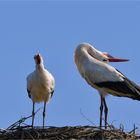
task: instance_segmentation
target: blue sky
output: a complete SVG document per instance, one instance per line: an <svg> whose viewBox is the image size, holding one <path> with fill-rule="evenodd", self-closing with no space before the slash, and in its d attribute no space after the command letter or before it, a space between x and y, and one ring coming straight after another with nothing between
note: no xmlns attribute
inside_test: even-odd
<svg viewBox="0 0 140 140"><path fill-rule="evenodd" d="M0 65L1 88L0 111L1 109L0 126L1 127L5 128L22 117L28 116L31 114L32 106L32 101L28 98L26 90L26 76L33 71L35 67L33 57L36 52L40 52L44 58L45 66L54 76L56 81L56 85L54 95L47 107L47 112L46 125L49 126L84 125L93 125L81 115L80 110L81 109L85 116L97 126L99 123L99 111L100 99L97 91L89 86L81 77L76 68L73 57L76 46L82 42L87 42L93 45L99 50L108 52L114 56L127 58L132 60L126 63L110 63L122 72L130 79L140 85L139 73L140 71L140 54L139 56L140 48L140 20L139 16L140 10L140 2L122 1L112 1L66 1L0 1L0 50L1 54L0 57L1 67ZM112 123L117 127L121 124L123 124L126 130L132 130L134 122L140 128L140 109L139 111L140 102L125 98L115 97L111 95L107 97L107 102L109 109L108 123ZM42 125L42 108L35 118L35 125ZM36 109L43 106L43 104L36 104ZM29 120L25 123L31 124L31 120Z"/></svg>

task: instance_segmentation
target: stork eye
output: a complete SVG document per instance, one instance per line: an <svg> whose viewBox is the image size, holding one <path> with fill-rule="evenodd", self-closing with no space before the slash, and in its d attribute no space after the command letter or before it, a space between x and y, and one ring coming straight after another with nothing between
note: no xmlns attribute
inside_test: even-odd
<svg viewBox="0 0 140 140"><path fill-rule="evenodd" d="M103 59L104 62L107 62L107 59Z"/></svg>

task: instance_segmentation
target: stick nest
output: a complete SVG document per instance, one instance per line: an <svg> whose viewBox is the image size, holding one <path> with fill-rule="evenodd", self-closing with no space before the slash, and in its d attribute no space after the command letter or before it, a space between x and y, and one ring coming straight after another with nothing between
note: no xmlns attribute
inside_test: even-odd
<svg viewBox="0 0 140 140"><path fill-rule="evenodd" d="M137 128L134 124L134 126L133 130L129 132L125 132L124 129L123 125L120 125L120 128L118 129L113 126L108 124L108 125L107 129L99 129L101 128L93 125L91 126L74 126L56 127L52 126L46 127L44 129L41 127L36 127L32 128L32 127L24 123L26 120L32 117L32 115L30 115L30 116L22 118L11 125L6 129L0 129L0 140L13 140L17 139L24 140L34 140L38 139L53 140L139 140L140 138L140 136L136 136L135 132Z"/></svg>
<svg viewBox="0 0 140 140"><path fill-rule="evenodd" d="M43 129L42 127L34 127L34 129L33 130L31 126L18 126L18 127L10 129L2 130L1 128L0 133L0 140L17 139L29 139L33 140L38 139L59 140L103 140L101 139L106 140L138 140L140 137L138 136L137 136L131 132L128 133L124 132L120 129L111 128L106 130L104 129L100 129L99 127L89 126L74 126L56 127L47 127Z"/></svg>

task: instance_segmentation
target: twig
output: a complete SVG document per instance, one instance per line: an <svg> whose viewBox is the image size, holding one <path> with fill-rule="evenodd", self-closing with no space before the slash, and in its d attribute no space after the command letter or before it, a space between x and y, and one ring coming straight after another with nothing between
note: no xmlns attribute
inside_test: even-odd
<svg viewBox="0 0 140 140"><path fill-rule="evenodd" d="M135 123L134 126L133 130L132 130L128 133L133 134L135 135L136 133L136 129L137 131L138 127L136 127Z"/></svg>
<svg viewBox="0 0 140 140"><path fill-rule="evenodd" d="M12 129L18 126L19 126L28 119L32 117L32 115L31 115L27 117L24 117L14 123L7 128L6 130ZM36 114L40 109L40 108L34 113Z"/></svg>
<svg viewBox="0 0 140 140"><path fill-rule="evenodd" d="M122 124L120 124L120 128L121 132L124 132L124 125Z"/></svg>
<svg viewBox="0 0 140 140"><path fill-rule="evenodd" d="M32 140L36 140L35 139L30 133L31 132L29 132L26 130L27 131L23 130L23 132L27 134Z"/></svg>
<svg viewBox="0 0 140 140"><path fill-rule="evenodd" d="M91 120L86 117L82 111L81 107L80 109L80 113L83 117L84 118L93 125L97 126L91 121Z"/></svg>

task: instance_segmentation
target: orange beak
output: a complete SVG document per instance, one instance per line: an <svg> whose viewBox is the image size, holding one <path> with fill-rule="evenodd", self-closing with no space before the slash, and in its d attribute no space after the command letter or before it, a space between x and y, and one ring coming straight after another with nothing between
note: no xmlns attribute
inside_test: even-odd
<svg viewBox="0 0 140 140"><path fill-rule="evenodd" d="M111 62L124 62L129 61L129 59L117 58L114 57L107 53L103 53L106 57L107 55L107 57L110 63Z"/></svg>

